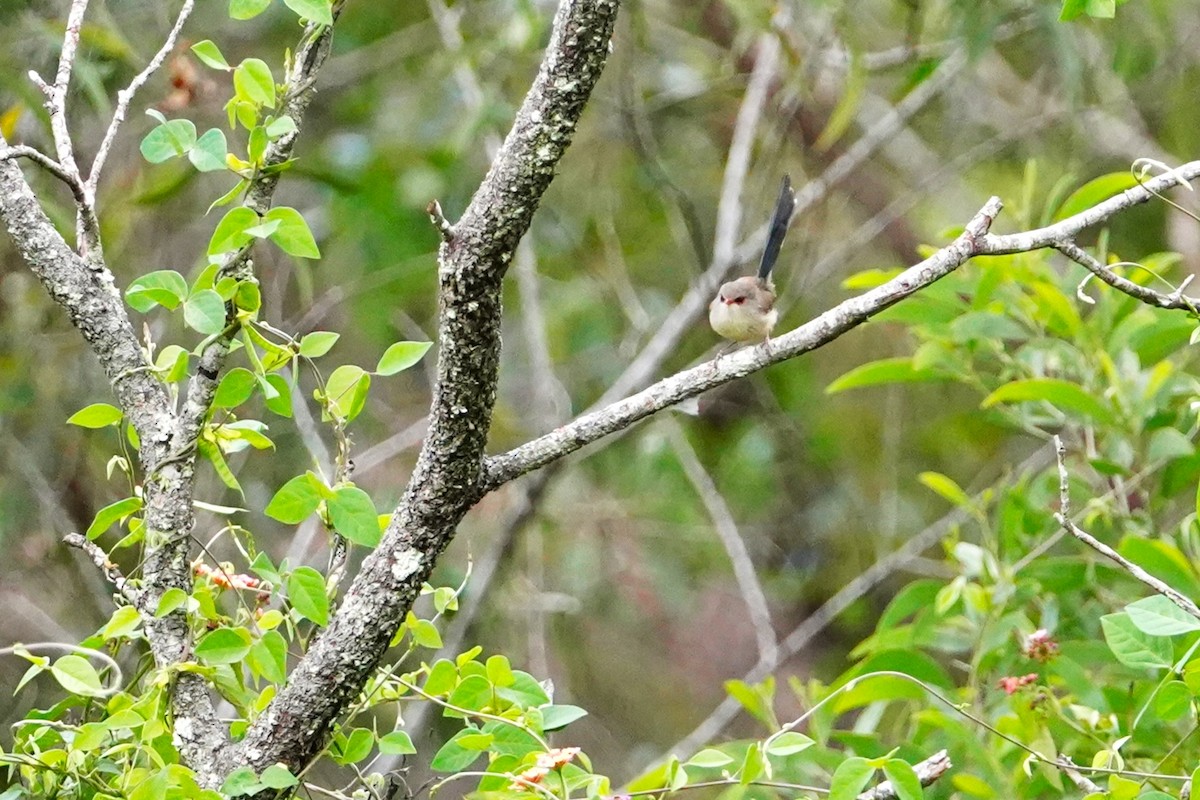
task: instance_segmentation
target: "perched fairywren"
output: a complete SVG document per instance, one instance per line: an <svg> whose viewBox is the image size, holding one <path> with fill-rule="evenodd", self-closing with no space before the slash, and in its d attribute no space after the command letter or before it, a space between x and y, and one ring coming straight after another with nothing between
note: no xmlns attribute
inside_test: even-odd
<svg viewBox="0 0 1200 800"><path fill-rule="evenodd" d="M746 276L724 283L709 307L710 326L721 336L735 343L756 343L768 340L779 315L774 306L776 297L770 274L779 254L794 209L795 199L789 177L785 174L757 275Z"/></svg>

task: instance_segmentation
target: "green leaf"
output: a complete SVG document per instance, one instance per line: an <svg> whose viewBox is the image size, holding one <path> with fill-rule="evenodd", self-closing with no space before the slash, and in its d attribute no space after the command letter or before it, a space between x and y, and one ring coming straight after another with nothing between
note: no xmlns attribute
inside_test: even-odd
<svg viewBox="0 0 1200 800"><path fill-rule="evenodd" d="M297 14L302 20L311 21L325 25L332 25L333 22L329 0L284 0L285 5Z"/></svg>
<svg viewBox="0 0 1200 800"><path fill-rule="evenodd" d="M237 250L250 241L253 237L245 231L258 224L261 220L254 211L243 206L239 206L229 210L217 225L210 240L207 251L207 255L217 255Z"/></svg>
<svg viewBox="0 0 1200 800"><path fill-rule="evenodd" d="M362 411L370 384L371 376L359 367L352 365L342 365L335 369L326 383L325 392L329 413L336 418L350 422Z"/></svg>
<svg viewBox="0 0 1200 800"><path fill-rule="evenodd" d="M1107 174L1091 180L1078 189L1067 198L1054 216L1056 222L1079 213L1094 206L1120 192L1124 191L1137 185L1137 180L1129 170ZM1085 0L1086 4L1093 0Z"/></svg>
<svg viewBox="0 0 1200 800"><path fill-rule="evenodd" d="M208 460L224 485L244 496L239 483L225 460L220 448L208 440L200 440L197 444L197 451Z"/></svg>
<svg viewBox="0 0 1200 800"><path fill-rule="evenodd" d="M971 506L971 499L966 493L952 478L936 472L929 471L920 473L918 480L924 485L955 506L966 508Z"/></svg>
<svg viewBox="0 0 1200 800"><path fill-rule="evenodd" d="M67 655L58 659L50 668L50 672L63 689L73 694L88 697L99 697L105 694L97 672L88 660L78 655Z"/></svg>
<svg viewBox="0 0 1200 800"><path fill-rule="evenodd" d="M295 569L287 580L287 594L293 608L303 617L323 627L328 624L329 606L329 599L326 593L324 580L320 573L311 567L303 566Z"/></svg>
<svg viewBox="0 0 1200 800"><path fill-rule="evenodd" d="M1124 610L1132 622L1139 630L1152 636L1173 636L1200 630L1200 620L1185 611L1166 597L1161 595L1153 595L1127 605Z"/></svg>
<svg viewBox="0 0 1200 800"><path fill-rule="evenodd" d="M392 375L409 368L417 363L432 346L432 342L417 342L405 341L395 343L388 347L378 363L375 372L384 376Z"/></svg>
<svg viewBox="0 0 1200 800"><path fill-rule="evenodd" d="M760 749L760 743L755 742L750 745L745 754L741 765L738 770L739 783L744 786L749 784L756 780L768 769L768 765ZM676 790L686 783L687 779L685 770L681 767L672 777L669 785L672 790Z"/></svg>
<svg viewBox="0 0 1200 800"><path fill-rule="evenodd" d="M893 758L887 760L884 764L883 769L894 789L898 800L921 800L923 794L920 780L910 764L900 759Z"/></svg>
<svg viewBox="0 0 1200 800"><path fill-rule="evenodd" d="M139 277L130 284L125 293L126 302L133 308L141 313L146 313L156 305L161 305L171 310L176 309L188 297L188 286L183 276L172 270L163 270L149 273Z"/></svg>
<svg viewBox="0 0 1200 800"><path fill-rule="evenodd" d="M1168 668L1172 665L1173 649L1169 639L1151 636L1138 629L1126 613L1117 613L1102 616L1100 621L1104 635L1110 649L1120 662L1134 668Z"/></svg>
<svg viewBox="0 0 1200 800"><path fill-rule="evenodd" d="M540 709L543 716L543 731L548 732L558 730L588 714L586 710L580 707L572 705L550 705Z"/></svg>
<svg viewBox="0 0 1200 800"><path fill-rule="evenodd" d="M244 368L238 367L229 371L222 379L215 393L212 403L214 408L235 408L248 400L258 384L255 374Z"/></svg>
<svg viewBox="0 0 1200 800"><path fill-rule="evenodd" d="M515 677L508 659L502 655L493 655L488 658L485 664L486 673L489 681L497 687L511 686L515 681Z"/></svg>
<svg viewBox="0 0 1200 800"><path fill-rule="evenodd" d="M221 786L221 794L231 797L254 794L266 787L260 782L252 769L248 767L240 767L229 774Z"/></svg>
<svg viewBox="0 0 1200 800"><path fill-rule="evenodd" d="M285 207L275 207L266 213L263 220L279 222L278 227L269 238L285 252L294 256L313 259L320 258L320 251L308 226L301 214L295 208Z"/></svg>
<svg viewBox="0 0 1200 800"><path fill-rule="evenodd" d="M801 733L793 731L787 731L773 738L770 743L766 753L770 756L787 756L803 751L814 744L813 739Z"/></svg>
<svg viewBox="0 0 1200 800"><path fill-rule="evenodd" d="M322 498L311 477L307 474L291 478L276 492L264 510L265 515L286 524L298 524L308 518L317 508Z"/></svg>
<svg viewBox="0 0 1200 800"><path fill-rule="evenodd" d="M222 627L212 631L202 637L196 645L195 652L197 659L206 664L233 664L242 661L250 650L252 643L250 634L243 628Z"/></svg>
<svg viewBox="0 0 1200 800"><path fill-rule="evenodd" d="M239 20L245 20L253 18L264 11L269 7L271 0L230 0L229 9L229 15L232 19Z"/></svg>
<svg viewBox="0 0 1200 800"><path fill-rule="evenodd" d="M420 646L435 650L441 648L443 644L440 634L435 626L430 620L419 619L413 624L409 626L414 640Z"/></svg>
<svg viewBox="0 0 1200 800"><path fill-rule="evenodd" d="M702 750L686 762L688 766L704 769L713 769L723 767L734 762L734 758L721 751L711 748L707 748Z"/></svg>
<svg viewBox="0 0 1200 800"><path fill-rule="evenodd" d="M173 587L165 591L160 598L153 616L161 618L181 607L187 602L188 594L178 587Z"/></svg>
<svg viewBox="0 0 1200 800"><path fill-rule="evenodd" d="M336 530L351 542L373 549L381 540L381 531L378 521L378 514L370 497L366 492L355 486L349 485L336 488L334 497L327 502L330 516Z"/></svg>
<svg viewBox="0 0 1200 800"><path fill-rule="evenodd" d="M99 630L99 635L106 640L121 638L131 638L133 634L141 624L141 616L137 609L131 606L122 606L115 610L109 621Z"/></svg>
<svg viewBox="0 0 1200 800"><path fill-rule="evenodd" d="M931 381L942 377L936 370L915 368L909 357L900 357L880 360L861 365L847 372L832 382L825 390L828 395L851 389L893 383Z"/></svg>
<svg viewBox="0 0 1200 800"><path fill-rule="evenodd" d="M426 693L437 696L449 693L455 688L459 680L458 671L454 663L446 659L438 659L430 670L425 682L424 689Z"/></svg>
<svg viewBox="0 0 1200 800"><path fill-rule="evenodd" d="M226 316L225 303L216 291L209 289L204 289L190 296L184 304L184 318L187 325L198 332L207 335L213 335L221 333L224 329L226 322Z"/></svg>
<svg viewBox="0 0 1200 800"><path fill-rule="evenodd" d="M199 137L188 154L190 161L199 172L208 172L219 171L227 169L226 158L228 152L226 139L224 134L220 129L211 128Z"/></svg>
<svg viewBox="0 0 1200 800"><path fill-rule="evenodd" d="M746 711L763 723L775 728L775 719L769 700L761 687L752 685L740 680L731 680L725 682L724 686L728 694L740 703Z"/></svg>
<svg viewBox="0 0 1200 800"><path fill-rule="evenodd" d="M243 179L237 182L230 190L216 200L213 201L205 213L209 213L215 208L227 205L235 200L249 185L249 180Z"/></svg>
<svg viewBox="0 0 1200 800"><path fill-rule="evenodd" d="M1166 722L1175 722L1187 714L1192 704L1192 694L1185 682L1177 680L1172 680L1164 684L1159 690L1155 698L1155 712L1159 718Z"/></svg>
<svg viewBox="0 0 1200 800"><path fill-rule="evenodd" d="M161 373L166 381L173 382L181 380L187 375L188 359L189 354L187 350L177 345L168 345L159 352L155 362L155 370Z"/></svg>
<svg viewBox="0 0 1200 800"><path fill-rule="evenodd" d="M274 80L269 66L262 60L255 58L247 58L234 71L234 85L237 96L260 106L274 107L276 98Z"/></svg>
<svg viewBox="0 0 1200 800"><path fill-rule="evenodd" d="M247 159L252 163L256 165L261 165L263 161L269 141L267 134L263 126L257 124L250 132L247 149Z"/></svg>
<svg viewBox="0 0 1200 800"><path fill-rule="evenodd" d="M980 405L985 408L1004 402L1046 401L1063 410L1077 412L1091 417L1100 422L1111 423L1115 422L1115 416L1109 406L1102 400L1092 395L1078 385L1064 380L1045 378L1037 378L1013 381L995 390Z"/></svg>
<svg viewBox="0 0 1200 800"><path fill-rule="evenodd" d="M134 496L126 498L105 506L97 512L96 516L88 528L85 535L89 540L93 540L106 531L113 525L142 509L143 503L142 498Z"/></svg>
<svg viewBox="0 0 1200 800"><path fill-rule="evenodd" d="M550 699L545 690L537 680L527 672L517 670L513 671L514 681L510 686L497 688L498 695L522 708L538 708L549 703Z"/></svg>
<svg viewBox="0 0 1200 800"><path fill-rule="evenodd" d="M494 741L494 735L483 733L474 733L463 736L458 739L458 744L465 749L484 751L489 749Z"/></svg>
<svg viewBox="0 0 1200 800"><path fill-rule="evenodd" d="M875 771L863 757L852 757L845 760L835 769L831 782L828 800L854 800L870 780Z"/></svg>
<svg viewBox="0 0 1200 800"><path fill-rule="evenodd" d="M188 119L176 119L159 124L144 137L140 144L140 150L143 156L148 162L157 164L185 154L193 147L197 138L195 125Z"/></svg>
<svg viewBox="0 0 1200 800"><path fill-rule="evenodd" d="M89 429L96 429L116 425L121 421L123 414L119 408L105 403L93 403L76 412L67 419L67 423Z"/></svg>
<svg viewBox="0 0 1200 800"><path fill-rule="evenodd" d="M272 120L265 126L265 130L269 138L273 140L277 139L298 129L292 117L286 114Z"/></svg>
<svg viewBox="0 0 1200 800"><path fill-rule="evenodd" d="M440 748L430 763L430 768L437 772L456 773L464 770L480 757L481 752L462 747L457 740L463 737L478 733L475 729L468 728L460 731Z"/></svg>
<svg viewBox="0 0 1200 800"><path fill-rule="evenodd" d="M253 671L272 683L283 684L286 680L287 644L285 639L278 631L268 630L251 647L247 657L247 662Z"/></svg>
<svg viewBox="0 0 1200 800"><path fill-rule="evenodd" d="M381 754L390 755L404 755L416 753L416 749L412 742L409 734L402 730L396 730L381 737L378 741L378 746Z"/></svg>
<svg viewBox="0 0 1200 800"><path fill-rule="evenodd" d="M266 768L263 772L260 779L262 784L266 787L272 789L284 789L299 785L299 779L294 775L290 771L284 764L277 763Z"/></svg>
<svg viewBox="0 0 1200 800"><path fill-rule="evenodd" d="M198 59L203 63L212 68L229 71L231 68L216 44L210 40L205 39L192 45L191 49Z"/></svg>
<svg viewBox="0 0 1200 800"><path fill-rule="evenodd" d="M316 358L327 354L340 337L340 333L323 331L315 331L301 337L299 348L299 355L308 358Z"/></svg>
<svg viewBox="0 0 1200 800"><path fill-rule="evenodd" d="M292 404L292 394L290 386L284 377L278 374L273 374L259 377L259 383L262 388L266 407L275 414L287 418L291 418L293 413Z"/></svg>
<svg viewBox="0 0 1200 800"><path fill-rule="evenodd" d="M335 747L334 760L338 763L344 765L360 762L369 755L374 744L374 736L370 730L363 728L358 728L351 731L349 735L339 734L336 742L341 746Z"/></svg>

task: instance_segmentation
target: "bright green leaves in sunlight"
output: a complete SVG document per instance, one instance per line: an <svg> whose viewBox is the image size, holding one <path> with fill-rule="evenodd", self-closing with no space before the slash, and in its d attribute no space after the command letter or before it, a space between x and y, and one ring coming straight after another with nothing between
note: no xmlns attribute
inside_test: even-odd
<svg viewBox="0 0 1200 800"><path fill-rule="evenodd" d="M232 69L216 44L210 40L206 39L192 45L191 50L201 62L210 68L227 71Z"/></svg>
<svg viewBox="0 0 1200 800"><path fill-rule="evenodd" d="M322 627L328 624L330 604L323 576L312 567L302 566L295 569L287 579L286 586L288 598L293 609L303 617Z"/></svg>
<svg viewBox="0 0 1200 800"><path fill-rule="evenodd" d="M288 207L273 208L261 217L251 209L240 205L228 211L218 223L210 239L208 250L209 256L220 256L239 249L254 239L268 239L290 255L313 259L320 258L320 251L307 224L298 211Z"/></svg>
<svg viewBox="0 0 1200 800"><path fill-rule="evenodd" d="M283 764L277 764L267 767L259 777L248 766L232 771L220 787L222 795L229 798L253 795L270 790L284 790L298 785L299 781Z"/></svg>
<svg viewBox="0 0 1200 800"><path fill-rule="evenodd" d="M261 59L247 58L234 70L233 77L236 100L256 106L274 107L276 103L276 95L275 82L270 67Z"/></svg>
<svg viewBox="0 0 1200 800"><path fill-rule="evenodd" d="M146 313L159 304L169 310L174 310L185 301L189 293L187 282L181 274L172 270L161 270L142 275L131 282L125 293L126 302L137 311Z"/></svg>
<svg viewBox="0 0 1200 800"><path fill-rule="evenodd" d="M311 21L326 25L333 25L330 0L284 0L284 4L302 19Z"/></svg>
<svg viewBox="0 0 1200 800"><path fill-rule="evenodd" d="M283 0L284 4L303 20L316 22L320 24L329 25L333 24L330 0ZM236 20L248 20L264 12L271 5L271 0L229 0L229 16Z"/></svg>
<svg viewBox="0 0 1200 800"><path fill-rule="evenodd" d="M385 376L392 375L409 368L419 362L432 345L432 342L414 342L406 341L392 344L380 359L376 368L377 374Z"/></svg>
<svg viewBox="0 0 1200 800"><path fill-rule="evenodd" d="M369 495L361 489L352 485L345 485L334 490L334 496L326 502L333 528L353 543L370 548L376 547L381 537L378 513Z"/></svg>
<svg viewBox="0 0 1200 800"><path fill-rule="evenodd" d="M326 382L324 393L316 389L316 399L322 403L325 411L323 418L327 420L334 419L349 422L359 415L363 409L371 382L371 374L354 365L343 365L336 368Z"/></svg>
<svg viewBox="0 0 1200 800"><path fill-rule="evenodd" d="M198 641L195 650L195 656L202 664L232 664L240 662L250 651L252 640L250 633L242 628L221 627L206 634Z"/></svg>
<svg viewBox="0 0 1200 800"><path fill-rule="evenodd" d="M95 403L87 406L73 414L67 419L67 423L85 428L94 429L117 425L123 417L121 410L109 404L103 403Z"/></svg>
<svg viewBox="0 0 1200 800"><path fill-rule="evenodd" d="M224 133L218 129L210 129L198 137L195 125L190 120L184 119L167 120L163 114L154 109L150 109L146 112L160 123L144 137L140 145L140 150L144 158L151 163L156 164L186 155L197 170L204 172L222 170L226 168L227 145Z"/></svg>
<svg viewBox="0 0 1200 800"><path fill-rule="evenodd" d="M302 475L291 479L280 488L272 498L264 510L266 515L286 524L299 524L317 510L327 490L320 478L310 471Z"/></svg>
<svg viewBox="0 0 1200 800"><path fill-rule="evenodd" d="M298 524L323 507L323 514L329 527L344 536L351 542L369 548L376 546L381 538L379 515L369 495L351 483L330 488L314 473L310 471L287 482L276 492L264 510L266 515L286 524Z"/></svg>
<svg viewBox="0 0 1200 800"><path fill-rule="evenodd" d="M1064 21L1070 21L1085 15L1099 19L1110 19L1115 17L1117 5L1125 0L1063 0L1059 20Z"/></svg>

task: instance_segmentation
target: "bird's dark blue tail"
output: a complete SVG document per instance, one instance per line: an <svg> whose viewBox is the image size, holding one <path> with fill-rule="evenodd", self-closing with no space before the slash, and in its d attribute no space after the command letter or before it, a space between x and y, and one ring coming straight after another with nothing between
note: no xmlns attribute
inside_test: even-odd
<svg viewBox="0 0 1200 800"><path fill-rule="evenodd" d="M789 177L786 174L783 178L780 194L778 198L759 269L758 274L759 278L766 279L772 270L777 259L795 206L795 198Z"/></svg>

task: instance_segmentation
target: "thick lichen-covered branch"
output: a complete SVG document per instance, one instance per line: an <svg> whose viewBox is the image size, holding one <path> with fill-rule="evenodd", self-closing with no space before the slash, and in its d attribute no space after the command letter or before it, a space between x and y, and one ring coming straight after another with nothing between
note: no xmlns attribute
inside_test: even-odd
<svg viewBox="0 0 1200 800"><path fill-rule="evenodd" d="M525 233L607 59L618 0L562 0L541 67L490 170L461 219L444 235L439 261L440 307L438 376L431 410L429 431L408 488L378 548L366 560L330 624L292 674L287 685L247 733L240 755L255 770L280 761L295 768L305 763L323 747L330 725L365 684L464 513L479 498L481 461L491 419L499 363L501 283L521 236Z"/></svg>

